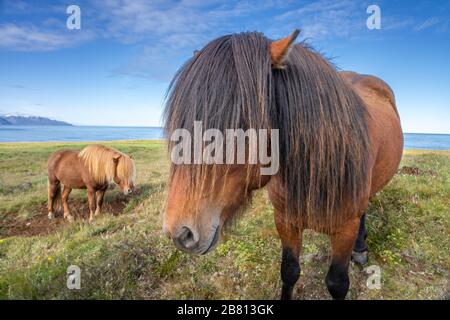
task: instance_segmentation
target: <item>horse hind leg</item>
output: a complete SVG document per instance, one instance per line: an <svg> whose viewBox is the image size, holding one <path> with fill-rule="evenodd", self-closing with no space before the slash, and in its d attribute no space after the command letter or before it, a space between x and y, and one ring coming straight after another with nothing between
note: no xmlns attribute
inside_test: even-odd
<svg viewBox="0 0 450 320"><path fill-rule="evenodd" d="M53 220L54 216L55 202L59 200L58 199L61 195L61 191L60 182L56 180L50 179L48 181L48 218Z"/></svg>
<svg viewBox="0 0 450 320"><path fill-rule="evenodd" d="M331 235L332 256L331 260L331 264L325 280L328 289L333 299L341 300L345 299L350 283L348 275L348 269L352 251L358 232L360 222L360 218L351 218L346 224Z"/></svg>
<svg viewBox="0 0 450 320"><path fill-rule="evenodd" d="M73 222L74 218L73 217L70 213L70 209L68 203L68 199L69 195L72 190L72 189L66 186L65 185L62 194L62 200L64 211L64 218L68 220L69 222Z"/></svg>
<svg viewBox="0 0 450 320"><path fill-rule="evenodd" d="M365 222L366 218L366 212L360 217L360 222L358 234L353 248L352 255L352 261L361 266L364 266L368 261L368 250L366 242L367 235L366 224Z"/></svg>

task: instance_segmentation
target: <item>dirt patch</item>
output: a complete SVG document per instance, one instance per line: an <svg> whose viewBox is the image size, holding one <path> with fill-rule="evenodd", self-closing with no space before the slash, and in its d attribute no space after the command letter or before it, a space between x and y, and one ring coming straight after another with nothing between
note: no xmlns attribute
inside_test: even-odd
<svg viewBox="0 0 450 320"><path fill-rule="evenodd" d="M26 237L49 234L55 230L61 225L65 223L61 216L51 220L48 219L47 214L44 210L40 210L42 212L29 219L25 220L11 220L2 222L2 226L0 230L0 238L8 237L13 236L22 236Z"/></svg>
<svg viewBox="0 0 450 320"><path fill-rule="evenodd" d="M405 166L404 166L398 170L398 173L403 174L409 175L418 176L426 174L433 176L437 175L436 174L436 172L432 170L424 170L417 167Z"/></svg>
<svg viewBox="0 0 450 320"><path fill-rule="evenodd" d="M0 238L15 236L29 237L49 234L60 228L61 226L69 224L63 217L63 212L55 212L55 219L49 220L47 214L48 214L46 205L44 204L37 208L38 214L27 220L7 220L1 222L0 231ZM120 215L132 197L126 197L122 194L118 194L115 198L109 201L105 200L102 210L102 214L107 214L115 216ZM87 223L89 216L89 212L87 198L83 200L73 200L69 199L69 205L71 209L71 213L75 219L75 221L84 221Z"/></svg>

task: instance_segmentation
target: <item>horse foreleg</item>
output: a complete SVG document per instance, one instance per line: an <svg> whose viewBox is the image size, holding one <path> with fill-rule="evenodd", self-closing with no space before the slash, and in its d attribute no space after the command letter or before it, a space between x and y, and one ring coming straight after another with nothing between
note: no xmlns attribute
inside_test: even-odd
<svg viewBox="0 0 450 320"><path fill-rule="evenodd" d="M282 252L281 273L282 285L281 300L288 300L292 299L293 289L295 284L299 278L300 274L300 268L299 259L302 237L302 230L295 226L289 226L284 223L281 215L276 213L276 225L282 244Z"/></svg>
<svg viewBox="0 0 450 320"><path fill-rule="evenodd" d="M87 193L89 206L90 215L89 216L89 220L90 224L92 222L94 218L95 202L95 191L91 189L88 189Z"/></svg>
<svg viewBox="0 0 450 320"><path fill-rule="evenodd" d="M74 220L72 215L70 213L70 209L68 203L68 199L70 192L71 194L72 189L66 186L65 185L62 194L62 200L64 212L64 218L71 222Z"/></svg>
<svg viewBox="0 0 450 320"><path fill-rule="evenodd" d="M101 189L103 190L98 190L96 193L96 205L95 216L99 215L101 212L102 207L103 203L104 195L106 191L106 189Z"/></svg>
<svg viewBox="0 0 450 320"><path fill-rule="evenodd" d="M357 238L354 245L352 253L352 260L356 263L362 266L366 264L368 261L368 250L366 242L367 235L366 224L365 222L366 218L366 212L361 216L360 221L359 229L358 233Z"/></svg>
<svg viewBox="0 0 450 320"><path fill-rule="evenodd" d="M339 228L336 232L331 235L332 258L330 267L325 280L328 290L334 299L344 299L348 291L350 282L349 283L348 271L349 263L352 251L358 232L360 222L360 218L352 218L345 223L343 227Z"/></svg>

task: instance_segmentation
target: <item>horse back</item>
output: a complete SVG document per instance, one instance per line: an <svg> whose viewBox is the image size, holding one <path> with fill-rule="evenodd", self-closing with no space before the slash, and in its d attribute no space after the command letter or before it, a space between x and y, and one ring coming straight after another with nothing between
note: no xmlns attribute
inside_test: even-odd
<svg viewBox="0 0 450 320"><path fill-rule="evenodd" d="M74 150L65 149L63 150L59 150L50 155L47 165L48 169L48 177L50 182L54 181L58 181L62 183L66 186L70 188L86 188L86 169L81 162L78 156L78 151Z"/></svg>
<svg viewBox="0 0 450 320"><path fill-rule="evenodd" d="M391 88L382 80L376 77L368 75L363 75L353 72L340 72L340 75L346 80L365 103L368 111L368 124L371 147L371 189L370 194L372 195L383 188L391 179L397 171L403 151L403 135L399 115L396 106L394 94Z"/></svg>

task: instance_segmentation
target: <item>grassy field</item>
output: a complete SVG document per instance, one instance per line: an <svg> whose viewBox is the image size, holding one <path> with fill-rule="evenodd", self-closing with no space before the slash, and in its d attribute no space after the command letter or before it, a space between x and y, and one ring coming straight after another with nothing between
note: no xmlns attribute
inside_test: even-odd
<svg viewBox="0 0 450 320"><path fill-rule="evenodd" d="M164 143L156 141L127 141L106 143L134 156L137 164L139 189L136 195L129 199L120 195L116 189L107 193L105 212L92 226L87 223L87 202L84 191L74 191L69 201L77 218L74 224L65 223L60 214L51 223L46 217L46 159L52 151L63 147L80 148L86 145L81 143L34 143L0 144L0 299L63 299L67 298L114 299L278 299L281 282L279 277L280 243L273 222L273 211L264 190L258 191L252 204L233 230L224 235L221 244L215 251L205 256L190 256L177 251L161 231L161 213L164 201L164 186L168 168ZM378 265L381 269L381 289L370 289L366 287L367 274L354 265L350 267L351 284L348 299L449 299L448 275L450 264L449 258L450 180L450 152L407 151L404 156L399 172L390 184L371 201L368 216L369 265ZM323 281L328 267L329 243L327 237L308 231L305 235L301 260L302 274L295 290L295 299L330 299ZM82 269L80 290L69 290L66 286L66 270L69 265L77 265Z"/></svg>

